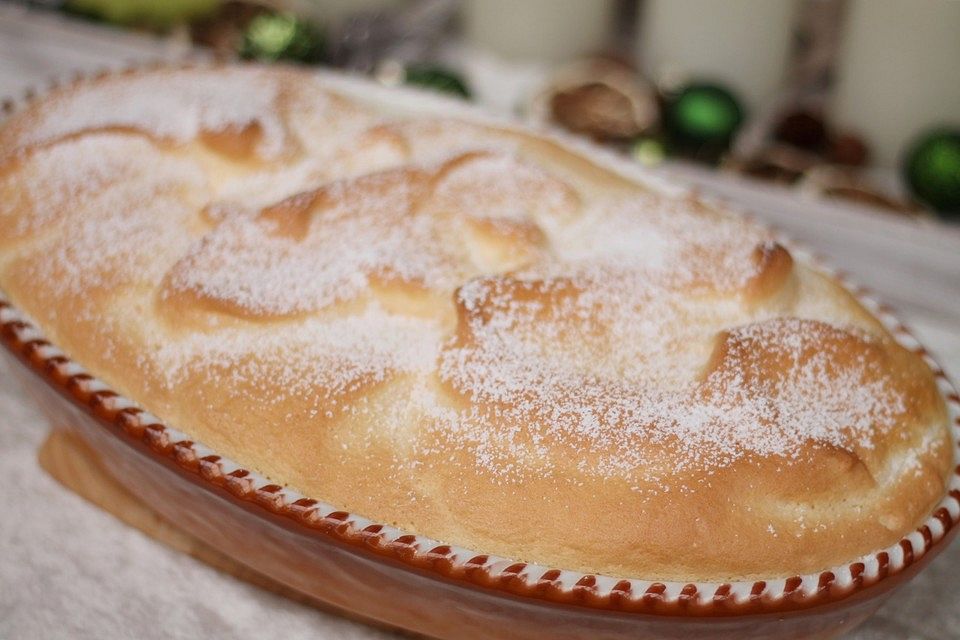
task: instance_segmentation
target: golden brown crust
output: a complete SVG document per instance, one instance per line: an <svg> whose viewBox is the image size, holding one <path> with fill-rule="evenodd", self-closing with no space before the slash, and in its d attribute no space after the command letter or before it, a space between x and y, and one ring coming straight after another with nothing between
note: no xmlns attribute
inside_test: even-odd
<svg viewBox="0 0 960 640"><path fill-rule="evenodd" d="M193 438L282 484L358 513L453 544L535 563L621 576L685 580L767 577L819 570L890 544L917 523L941 496L952 461L943 403L927 365L905 349L840 285L776 244L766 232L694 199L677 200L651 191L555 143L529 134L456 121L389 119L376 108L336 94L303 72L230 68L115 75L58 91L12 118L0 131L0 286L65 350L99 376ZM143 93L164 96L157 107L143 102Z"/></svg>

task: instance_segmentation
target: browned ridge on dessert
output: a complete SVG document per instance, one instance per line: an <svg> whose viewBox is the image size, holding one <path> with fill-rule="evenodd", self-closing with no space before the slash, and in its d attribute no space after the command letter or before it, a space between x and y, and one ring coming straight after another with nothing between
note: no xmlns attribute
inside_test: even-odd
<svg viewBox="0 0 960 640"><path fill-rule="evenodd" d="M915 525L942 496L952 457L944 407L929 367L901 346L837 281L779 244L767 230L695 198L671 196L616 173L557 142L515 129L401 113L357 92L338 92L302 70L229 67L131 72L75 83L29 105L0 128L0 286L59 346L98 376L192 438L283 485L357 513L452 544L529 562L617 576L681 580L724 580L821 570L890 544Z"/></svg>

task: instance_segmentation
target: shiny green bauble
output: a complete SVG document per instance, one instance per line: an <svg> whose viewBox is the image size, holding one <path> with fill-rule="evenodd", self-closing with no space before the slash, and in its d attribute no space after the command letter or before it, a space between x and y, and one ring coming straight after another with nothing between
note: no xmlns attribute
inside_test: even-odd
<svg viewBox="0 0 960 640"><path fill-rule="evenodd" d="M667 100L664 116L665 127L671 146L680 152L700 156L717 156L728 148L744 119L744 111L739 101L731 92L721 86L712 84L696 83L687 86Z"/></svg>
<svg viewBox="0 0 960 640"><path fill-rule="evenodd" d="M914 197L936 211L949 217L960 218L960 129L950 129L942 128L927 133L919 137L908 149L903 167L904 177Z"/></svg>

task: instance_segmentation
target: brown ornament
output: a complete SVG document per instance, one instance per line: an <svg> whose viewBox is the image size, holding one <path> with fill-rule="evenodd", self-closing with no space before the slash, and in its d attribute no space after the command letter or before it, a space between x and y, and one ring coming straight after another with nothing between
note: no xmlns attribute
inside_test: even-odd
<svg viewBox="0 0 960 640"><path fill-rule="evenodd" d="M602 141L623 141L632 139L650 129L658 120L659 111L653 89L626 65L606 58L599 58L579 62L560 70L541 93L533 101L531 112L536 119L553 122L572 132L583 134Z"/></svg>
<svg viewBox="0 0 960 640"><path fill-rule="evenodd" d="M774 129L774 138L778 141L811 152L819 152L827 145L829 137L829 131L822 116L812 111L804 110L798 110L785 115Z"/></svg>
<svg viewBox="0 0 960 640"><path fill-rule="evenodd" d="M827 150L827 158L833 163L841 165L858 167L866 165L870 157L869 148L862 138L856 135L848 133L844 133L837 136L831 141Z"/></svg>

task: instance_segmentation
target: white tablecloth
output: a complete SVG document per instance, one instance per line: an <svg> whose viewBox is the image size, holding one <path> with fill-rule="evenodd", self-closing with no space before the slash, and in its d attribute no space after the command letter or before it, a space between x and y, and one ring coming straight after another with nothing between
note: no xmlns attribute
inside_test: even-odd
<svg viewBox="0 0 960 640"><path fill-rule="evenodd" d="M394 636L329 615L245 584L165 547L121 523L61 487L41 471L34 456L47 430L41 417L23 398L0 366L0 561L0 638L168 638L172 637L243 638L388 638ZM724 179L689 167L676 166L666 170L756 211L815 246L831 250L837 263L849 268L899 306L905 319L940 357L947 370L960 374L960 232L938 227L917 228L892 219L878 222L867 213L798 200L788 192ZM20 8L0 5L0 96L11 96L52 76L173 54L169 43L29 14ZM960 545L955 545L932 564L911 586L850 637L862 640L941 640L960 636Z"/></svg>

